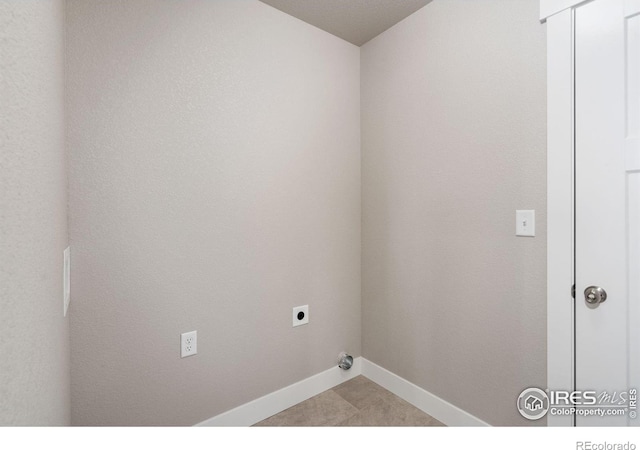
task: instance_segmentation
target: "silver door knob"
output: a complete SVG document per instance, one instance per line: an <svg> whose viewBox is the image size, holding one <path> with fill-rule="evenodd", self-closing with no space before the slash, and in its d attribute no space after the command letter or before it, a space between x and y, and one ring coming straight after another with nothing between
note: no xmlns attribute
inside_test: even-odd
<svg viewBox="0 0 640 450"><path fill-rule="evenodd" d="M606 291L602 288L597 286L591 286L586 288L584 292L586 304L591 308L596 308L607 299L607 295Z"/></svg>

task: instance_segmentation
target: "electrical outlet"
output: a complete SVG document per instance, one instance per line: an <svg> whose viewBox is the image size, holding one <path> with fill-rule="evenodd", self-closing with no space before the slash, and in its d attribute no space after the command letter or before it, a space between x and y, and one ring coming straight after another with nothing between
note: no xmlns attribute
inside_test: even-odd
<svg viewBox="0 0 640 450"><path fill-rule="evenodd" d="M295 307L293 309L292 326L295 327L309 323L309 306L307 305Z"/></svg>
<svg viewBox="0 0 640 450"><path fill-rule="evenodd" d="M197 331L190 331L192 332L182 333L181 336L181 356L182 358L190 356L197 354Z"/></svg>

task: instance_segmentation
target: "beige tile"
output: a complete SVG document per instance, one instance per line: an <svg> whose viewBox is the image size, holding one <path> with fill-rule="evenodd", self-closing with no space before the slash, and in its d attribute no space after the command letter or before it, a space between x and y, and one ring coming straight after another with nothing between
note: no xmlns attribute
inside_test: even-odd
<svg viewBox="0 0 640 450"><path fill-rule="evenodd" d="M379 400L375 403L364 408L354 415L346 419L339 424L341 426L438 426L440 423L422 411L405 401L394 395Z"/></svg>
<svg viewBox="0 0 640 450"><path fill-rule="evenodd" d="M383 399L394 395L393 394L367 378L363 376L358 376L332 389L337 393L337 394L357 408L362 409L374 404Z"/></svg>
<svg viewBox="0 0 640 450"><path fill-rule="evenodd" d="M256 426L429 426L445 426L443 424L370 380L361 375L332 389L290 408L255 425Z"/></svg>
<svg viewBox="0 0 640 450"><path fill-rule="evenodd" d="M445 424L432 417L431 416L430 422L431 422L429 426L443 427L447 426Z"/></svg>
<svg viewBox="0 0 640 450"><path fill-rule="evenodd" d="M331 390L328 390L256 424L253 426L333 426L347 419L358 412L356 408L337 394Z"/></svg>

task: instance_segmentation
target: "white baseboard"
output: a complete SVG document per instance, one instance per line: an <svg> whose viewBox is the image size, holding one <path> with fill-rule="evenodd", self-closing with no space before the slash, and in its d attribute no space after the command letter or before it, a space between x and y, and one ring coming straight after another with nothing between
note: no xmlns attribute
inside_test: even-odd
<svg viewBox="0 0 640 450"><path fill-rule="evenodd" d="M374 382L448 426L490 426L489 424L412 383L385 369L363 358L362 363L362 375Z"/></svg>
<svg viewBox="0 0 640 450"><path fill-rule="evenodd" d="M341 369L336 366L327 370L245 404L197 424L196 426L250 426L282 411L351 379L361 374L362 357L354 358L352 367L347 371Z"/></svg>
<svg viewBox="0 0 640 450"><path fill-rule="evenodd" d="M334 387L359 375L363 375L448 426L491 426L485 422L391 372L361 357L356 357L352 367L349 371L340 370L337 366L269 394L197 424L196 426L215 426L219 427L242 426L250 426L310 398Z"/></svg>

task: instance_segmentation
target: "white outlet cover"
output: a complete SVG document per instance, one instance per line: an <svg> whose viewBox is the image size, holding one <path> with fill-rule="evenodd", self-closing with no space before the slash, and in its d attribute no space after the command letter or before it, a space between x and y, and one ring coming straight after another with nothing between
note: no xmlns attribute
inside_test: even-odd
<svg viewBox="0 0 640 450"><path fill-rule="evenodd" d="M292 321L292 326L295 327L307 324L309 323L309 305L304 305L302 306L298 306L293 308ZM302 312L302 317L300 320L297 316Z"/></svg>
<svg viewBox="0 0 640 450"><path fill-rule="evenodd" d="M533 237L535 236L535 210L516 210L516 236Z"/></svg>
<svg viewBox="0 0 640 450"><path fill-rule="evenodd" d="M197 331L190 331L192 332L182 333L181 336L181 358L183 358L197 354Z"/></svg>
<svg viewBox="0 0 640 450"><path fill-rule="evenodd" d="M66 318L70 301L70 247L67 247L63 253L63 316Z"/></svg>

